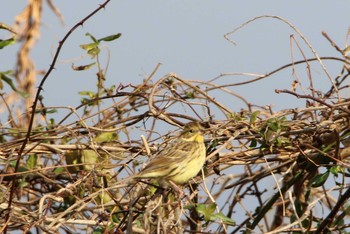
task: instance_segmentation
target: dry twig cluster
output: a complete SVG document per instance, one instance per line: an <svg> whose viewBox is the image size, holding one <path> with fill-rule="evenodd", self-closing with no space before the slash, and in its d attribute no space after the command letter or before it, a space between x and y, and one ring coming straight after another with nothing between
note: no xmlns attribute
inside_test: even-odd
<svg viewBox="0 0 350 234"><path fill-rule="evenodd" d="M345 204L350 195L348 163L350 152L349 133L350 101L340 97L339 90L348 88L345 83L349 75L347 54L333 43L336 49L342 53L343 58L313 58L289 64L267 74L242 83L220 84L221 76L209 82L182 79L175 74L169 74L156 81L153 77L156 70L140 85L122 84L115 88L99 87L101 92L83 102L77 108L67 108L71 112L60 121L51 121L48 116L52 108L43 106L37 95L33 112L28 126L16 127L14 118L1 127L0 164L0 222L4 224L1 230L40 230L51 233L65 231L69 233L77 232L116 233L128 232L143 233L178 233L183 232L210 233L237 233L242 230L268 233L322 231L347 231L349 207ZM200 121L207 127L207 160L203 172L183 187L186 196L179 199L178 194L170 189L159 188L156 181L142 181L132 184L125 184L123 179L139 171L145 161L175 137L177 128L190 121ZM289 90L275 90L280 93L305 100L305 106L276 111L269 107L257 107L235 93L230 88L261 80L295 65L315 61L321 62L330 59L343 63L343 70L337 78L329 77L332 82L326 93L312 87L312 76L308 77L310 94L298 94L296 86ZM239 111L235 110L222 99L235 101L240 100L247 104ZM40 125L33 125L34 117L41 118ZM55 62L61 48L61 43L53 62ZM54 63L44 78L43 84L53 67Z"/></svg>
<svg viewBox="0 0 350 234"><path fill-rule="evenodd" d="M18 173L13 173L13 163L17 158L17 153L24 140L22 132L11 133L17 138L1 144L1 157L3 162L2 185L3 200L9 194L13 175L17 175L15 194L17 198L13 202L8 227L28 230L35 226L45 230L51 230L101 227L113 230L126 230L131 227L135 232L152 232L157 229L164 230L192 229L201 231L207 224L210 231L214 226L217 231L263 228L259 231L266 232L266 228L288 231L313 229L325 216L314 211L317 205L326 210L333 210L337 203L335 192L341 196L343 190L347 190L346 181L348 156L349 102L342 101L325 106L315 101L311 107L285 110L274 113L267 109L256 110L248 109L236 113L224 106L207 93L211 88L222 89L217 85L195 81L184 81L172 73L154 83L150 80L136 87L121 88L107 99L113 100L113 105L70 124L59 124L46 130L38 129L31 134L21 159ZM191 120L201 120L205 122L209 133L207 141L208 155L203 178L199 175L191 184L181 206L173 193L166 190L164 196L154 195L154 186L141 183L124 188L118 181L138 171L140 161L144 161L148 151L152 153L163 147L159 142L168 142L168 133L159 132L159 126L164 126L164 122L180 125ZM330 172L338 176L337 184L327 188L326 177ZM211 119L211 113L223 112L227 119ZM289 226L278 227L286 222L281 217L295 217ZM253 212L246 206L253 201L261 207ZM276 213L272 223L266 216L271 208ZM139 138L135 131L143 131L144 141ZM2 201L1 208L6 211L7 204L6 199ZM236 215L240 209L247 217L237 223L244 215ZM138 194L139 187L149 191L145 194ZM346 216L346 207L340 207L339 212ZM185 114L171 112L182 107ZM93 126L89 125L98 116L99 122ZM133 89L130 93L124 89ZM237 220L235 226L231 220Z"/></svg>

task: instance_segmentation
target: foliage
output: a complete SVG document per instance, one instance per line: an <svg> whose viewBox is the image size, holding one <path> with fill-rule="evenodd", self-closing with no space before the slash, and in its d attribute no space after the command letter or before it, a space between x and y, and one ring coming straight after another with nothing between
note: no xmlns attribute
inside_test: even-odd
<svg viewBox="0 0 350 234"><path fill-rule="evenodd" d="M268 233L346 232L349 225L348 218L350 208L346 202L350 196L348 160L350 155L349 132L350 117L349 100L341 97L339 93L349 75L347 49L342 50L341 58L314 58L292 63L246 82L252 83L289 68L295 69L295 64L329 59L339 62L343 67L340 75L332 79L332 85L326 93L310 85L308 89L293 86L289 89L275 91L281 95L288 95L305 100L305 106L276 111L269 107L259 107L250 103L230 90L231 86L246 85L241 83L220 84L220 77L212 81L190 81L170 73L155 81L153 77L158 68L140 84L122 84L105 87L106 72L99 60L103 43L118 43L119 33L97 39L88 33L91 43L82 44L81 48L90 56L92 62L86 65L71 67L76 71L97 69L96 91L86 90L80 92L81 104L71 110L63 119L54 118L59 109L45 107L40 91L54 66L57 56L38 89L31 115L24 121L15 117L15 110L8 108L8 124L1 125L0 166L0 205L2 232L21 229L26 232L67 232L114 233L131 232L140 233L201 232L224 233L255 232ZM207 161L202 173L181 188L167 187L155 180L131 181L125 179L139 171L145 161L177 136L175 130L185 123L194 120L200 121L207 127ZM3 81L26 102L33 97L32 88L21 89L31 81L13 82L9 72L0 72L0 89L4 88ZM246 105L238 112L221 103L223 99L235 101L240 98ZM0 46L3 50L13 42L14 37L9 38ZM62 44L78 26L74 26L64 39L57 50L58 56ZM99 10L107 5L108 0L97 9ZM6 99L3 95L4 105L9 106ZM2 24L0 30L9 28ZM86 19L76 25L85 23ZM305 91L301 96L299 90ZM307 79L312 81L311 75Z"/></svg>

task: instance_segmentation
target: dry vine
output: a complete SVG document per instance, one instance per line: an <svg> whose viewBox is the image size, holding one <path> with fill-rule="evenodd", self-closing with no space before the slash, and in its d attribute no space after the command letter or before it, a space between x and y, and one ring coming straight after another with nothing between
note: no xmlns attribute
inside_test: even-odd
<svg viewBox="0 0 350 234"><path fill-rule="evenodd" d="M308 94L300 94L294 90L275 90L282 95L291 95L305 100L306 106L273 112L271 108L258 108L228 88L248 83L219 84L220 77L208 82L183 79L175 74L169 74L156 81L153 77L157 69L139 85L122 84L118 87L107 91L85 101L77 108L67 108L71 112L60 121L53 122L48 119L48 113L53 107L38 106L40 90L53 67L63 43L74 30L74 27L60 44L51 67L40 86L34 105L27 131L4 124L1 128L2 140L0 147L0 192L1 196L0 215L3 230L43 231L50 233L67 232L132 233L237 233L242 230L247 232L276 233L342 231L347 230L349 209L345 203L350 195L350 189L348 185L350 146L349 141L350 101L340 97L339 91L347 87L344 83L349 75L348 58L343 52L342 58L324 58L317 56L290 64L248 82L269 78L273 74L298 64L330 59L344 63L341 74L332 80L329 91L325 93L314 89ZM141 181L135 184L125 184L123 179L139 171L145 161L175 137L177 133L168 131L193 120L202 122L207 128L207 162L201 173L183 188L185 196L179 200L177 194L170 189L159 188L154 181ZM247 106L238 112L220 102L222 95L233 100L242 100ZM34 117L40 115L44 122L37 126L33 125ZM88 17L75 26L81 25Z"/></svg>

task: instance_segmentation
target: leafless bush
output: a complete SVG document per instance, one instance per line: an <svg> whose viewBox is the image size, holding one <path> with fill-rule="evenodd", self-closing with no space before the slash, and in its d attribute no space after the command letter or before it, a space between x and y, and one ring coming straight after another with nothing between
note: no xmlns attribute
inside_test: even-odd
<svg viewBox="0 0 350 234"><path fill-rule="evenodd" d="M75 28L85 22L87 17L69 32L61 42L51 66L40 85L31 114L26 112L27 121L18 127L10 109L8 124L4 124L1 129L0 161L1 165L0 204L2 231L12 230L58 232L120 233L124 232L147 233L178 233L182 232L205 233L234 233L255 231L261 233L343 231L347 230L349 209L346 202L350 195L348 176L350 101L339 96L339 91L348 87L344 84L349 74L347 51L341 49L324 33L335 49L341 52L342 58L318 57L297 61L245 82L220 84L220 80L223 76L236 74L224 74L211 81L186 80L175 74L169 74L156 81L153 76L157 69L139 85L125 84L109 88L100 83L99 92L86 98L77 108L67 108L71 112L61 120L49 120L48 115L54 108L44 106L39 99L42 86L53 68L61 47ZM140 181L136 183L126 183L128 176L137 173L145 161L175 137L177 128L190 121L201 121L207 128L207 161L202 173L182 187L185 195L179 199L179 194L169 188L158 188L156 181ZM276 90L281 95L288 95L305 100L305 106L276 111L268 107L258 107L233 92L230 87L241 86L261 80L302 63L321 63L326 60L334 60L345 65L338 77L329 77L332 84L327 92L316 91L313 86ZM242 100L246 105L238 112L223 104L222 99ZM302 94L298 93L298 89L307 91ZM310 84L314 83L310 75Z"/></svg>

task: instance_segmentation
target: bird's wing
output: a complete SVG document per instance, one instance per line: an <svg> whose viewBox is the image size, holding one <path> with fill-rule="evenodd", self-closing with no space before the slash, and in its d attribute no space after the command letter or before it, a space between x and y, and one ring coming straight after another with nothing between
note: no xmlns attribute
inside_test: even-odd
<svg viewBox="0 0 350 234"><path fill-rule="evenodd" d="M147 165L140 173L140 174L137 176L146 178L147 177L154 177L163 176L169 174L174 168L175 167L170 167L170 165L179 164L179 158L185 158L188 153L190 149L190 144L174 144L173 146L167 147L163 150L158 153Z"/></svg>

